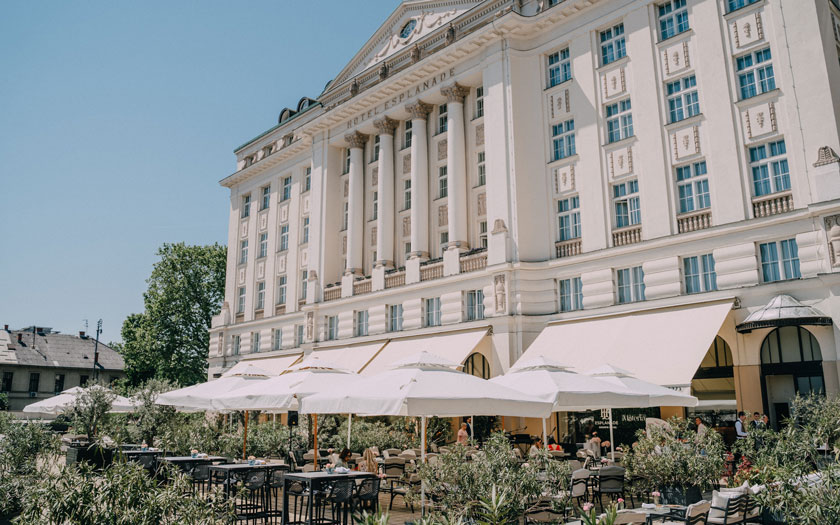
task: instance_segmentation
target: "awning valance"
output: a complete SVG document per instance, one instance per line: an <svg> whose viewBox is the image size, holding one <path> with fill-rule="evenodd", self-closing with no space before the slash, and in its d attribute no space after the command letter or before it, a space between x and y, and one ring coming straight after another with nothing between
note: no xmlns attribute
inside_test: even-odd
<svg viewBox="0 0 840 525"><path fill-rule="evenodd" d="M278 375L284 372L290 366L294 364L301 359L303 353L296 353L292 354L279 356L269 356L265 357L259 356L249 356L241 360L228 370L224 375L232 375L244 369L250 365L255 366L273 375Z"/></svg>
<svg viewBox="0 0 840 525"><path fill-rule="evenodd" d="M382 372L390 369L391 365L425 350L456 363L462 364L467 357L474 352L476 348L489 333L489 328L480 329L397 339L393 339L359 372L366 376Z"/></svg>
<svg viewBox="0 0 840 525"><path fill-rule="evenodd" d="M311 355L321 358L328 362L336 364L341 368L357 373L362 369L388 344L388 340L384 340L366 344L347 346L341 346L318 349L314 350Z"/></svg>
<svg viewBox="0 0 840 525"><path fill-rule="evenodd" d="M696 371L732 307L733 299L722 301L678 306L605 316L560 321L548 324L520 359L545 356L583 372L607 364L626 370L642 380L665 386L689 386Z"/></svg>
<svg viewBox="0 0 840 525"><path fill-rule="evenodd" d="M832 326L832 319L817 309L803 304L789 295L777 295L767 305L749 315L744 322L735 327L739 333L747 333L755 329L805 325Z"/></svg>

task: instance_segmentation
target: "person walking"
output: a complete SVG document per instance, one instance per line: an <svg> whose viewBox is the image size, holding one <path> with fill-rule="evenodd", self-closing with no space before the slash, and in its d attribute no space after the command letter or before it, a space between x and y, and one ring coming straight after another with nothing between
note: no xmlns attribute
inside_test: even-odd
<svg viewBox="0 0 840 525"><path fill-rule="evenodd" d="M747 415L744 411L738 411L738 418L735 423L736 439L739 440L745 439L748 435L747 431L745 426Z"/></svg>
<svg viewBox="0 0 840 525"><path fill-rule="evenodd" d="M708 429L706 425L705 425L700 417L696 417L695 419L696 431L698 435L702 436L706 433Z"/></svg>
<svg viewBox="0 0 840 525"><path fill-rule="evenodd" d="M469 440L469 434L467 430L467 422L462 422L459 430L457 434L457 443L464 445L467 445Z"/></svg>

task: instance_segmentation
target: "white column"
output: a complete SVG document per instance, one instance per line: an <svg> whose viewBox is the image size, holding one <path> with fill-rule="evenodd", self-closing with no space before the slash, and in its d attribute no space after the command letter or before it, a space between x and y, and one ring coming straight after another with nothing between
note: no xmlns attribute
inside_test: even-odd
<svg viewBox="0 0 840 525"><path fill-rule="evenodd" d="M378 181L377 185L378 199L377 232L376 246L378 259L374 266L391 268L394 264L394 230L395 226L394 177L394 132L397 126L398 122L387 117L374 121L379 137Z"/></svg>
<svg viewBox="0 0 840 525"><path fill-rule="evenodd" d="M447 97L447 166L448 188L448 212L449 244L447 249L455 248L465 250L469 249L467 227L467 190L464 111L464 98L469 93L469 89L456 84L441 89L442 94Z"/></svg>
<svg viewBox="0 0 840 525"><path fill-rule="evenodd" d="M420 101L405 106L411 117L412 127L411 154L411 237L411 258L427 259L429 255L428 232L428 210L429 206L427 117L433 106Z"/></svg>
<svg viewBox="0 0 840 525"><path fill-rule="evenodd" d="M344 275L362 273L362 257L364 230L364 147L367 140L367 135L357 132L346 134L344 139L348 142L350 149L349 188L348 203L347 261L347 265Z"/></svg>

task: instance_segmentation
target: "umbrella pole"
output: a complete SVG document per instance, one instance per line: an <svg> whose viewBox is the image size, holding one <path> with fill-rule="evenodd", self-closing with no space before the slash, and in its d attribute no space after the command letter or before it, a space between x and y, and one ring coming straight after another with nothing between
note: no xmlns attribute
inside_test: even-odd
<svg viewBox="0 0 840 525"><path fill-rule="evenodd" d="M421 415L421 463L425 465L426 457L426 417ZM423 480L421 478L421 516L424 516L425 510L425 488Z"/></svg>
<svg viewBox="0 0 840 525"><path fill-rule="evenodd" d="M352 414L348 414L348 424L347 443L347 447L349 450L350 446L351 435L352 421Z"/></svg>
<svg viewBox="0 0 840 525"><path fill-rule="evenodd" d="M248 422L249 415L249 411L246 410L245 413L244 424L243 447L243 453L242 460L246 459L247 440Z"/></svg>
<svg viewBox="0 0 840 525"><path fill-rule="evenodd" d="M614 463L614 441L613 428L612 407L609 410L609 415L610 437L610 458Z"/></svg>
<svg viewBox="0 0 840 525"><path fill-rule="evenodd" d="M319 471L319 463L318 438L317 415L313 414L312 416L313 420L313 428L314 446L313 450L314 454L314 463L315 471Z"/></svg>
<svg viewBox="0 0 840 525"><path fill-rule="evenodd" d="M469 426L470 428L470 439L474 441L474 416L470 416L469 420L470 422Z"/></svg>
<svg viewBox="0 0 840 525"><path fill-rule="evenodd" d="M542 417L542 433L543 447L546 448L547 446L547 438L546 423L546 419Z"/></svg>

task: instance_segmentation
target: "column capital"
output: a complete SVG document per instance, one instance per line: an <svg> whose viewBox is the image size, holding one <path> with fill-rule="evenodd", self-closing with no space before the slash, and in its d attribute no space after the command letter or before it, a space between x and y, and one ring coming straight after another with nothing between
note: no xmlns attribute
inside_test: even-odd
<svg viewBox="0 0 840 525"><path fill-rule="evenodd" d="M425 120L433 108L433 106L419 100L415 102L405 105L406 112L407 110L410 115L411 119L418 119Z"/></svg>
<svg viewBox="0 0 840 525"><path fill-rule="evenodd" d="M375 119L373 123L377 131L378 135L393 135L395 130L398 126L399 122L386 116L382 118L376 120Z"/></svg>
<svg viewBox="0 0 840 525"><path fill-rule="evenodd" d="M368 135L355 131L345 135L345 141L348 143L350 148L359 148L364 149L366 143L368 138Z"/></svg>
<svg viewBox="0 0 840 525"><path fill-rule="evenodd" d="M469 93L469 88L460 85L456 83L451 84L451 85L441 88L441 92L447 99L447 103L463 103L465 98Z"/></svg>

